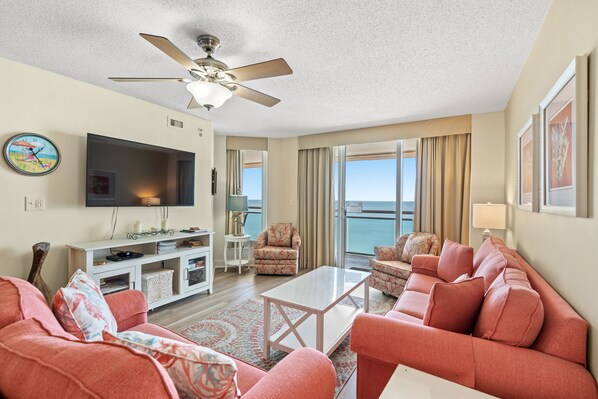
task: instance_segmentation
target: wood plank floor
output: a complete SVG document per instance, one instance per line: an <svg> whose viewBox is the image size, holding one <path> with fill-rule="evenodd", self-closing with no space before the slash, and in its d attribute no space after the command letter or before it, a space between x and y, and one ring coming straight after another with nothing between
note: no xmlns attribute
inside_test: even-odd
<svg viewBox="0 0 598 399"><path fill-rule="evenodd" d="M210 316L215 313L228 307L245 301L294 278L293 276L267 276L257 275L245 268L240 276L236 268L230 269L226 272L222 269L216 269L214 280L214 293L210 295L206 293L198 294L193 296L159 308L149 312L149 321L175 331ZM356 379L354 373L336 399L354 399L356 395ZM384 295L378 290L370 289L370 299L389 303L393 303L397 300ZM363 292L356 292L355 296L363 296ZM300 275L308 271L301 269Z"/></svg>

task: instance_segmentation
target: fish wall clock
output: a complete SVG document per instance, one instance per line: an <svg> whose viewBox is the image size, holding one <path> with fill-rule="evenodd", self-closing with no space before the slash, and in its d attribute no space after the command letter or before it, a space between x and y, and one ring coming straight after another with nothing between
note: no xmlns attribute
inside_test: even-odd
<svg viewBox="0 0 598 399"><path fill-rule="evenodd" d="M19 173L32 176L46 175L52 172L59 166L61 159L60 152L58 148L51 140L44 136L36 133L22 133L14 136L7 140L4 146L3 152L4 158L10 167Z"/></svg>

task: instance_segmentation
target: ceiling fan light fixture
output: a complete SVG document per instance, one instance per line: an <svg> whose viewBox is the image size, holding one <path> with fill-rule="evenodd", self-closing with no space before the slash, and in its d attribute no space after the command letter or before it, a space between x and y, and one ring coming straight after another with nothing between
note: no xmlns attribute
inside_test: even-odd
<svg viewBox="0 0 598 399"><path fill-rule="evenodd" d="M190 83L186 86L188 91L191 93L197 102L208 109L214 108L218 108L223 105L226 101L232 97L232 92L227 88L217 83L206 81L195 81Z"/></svg>

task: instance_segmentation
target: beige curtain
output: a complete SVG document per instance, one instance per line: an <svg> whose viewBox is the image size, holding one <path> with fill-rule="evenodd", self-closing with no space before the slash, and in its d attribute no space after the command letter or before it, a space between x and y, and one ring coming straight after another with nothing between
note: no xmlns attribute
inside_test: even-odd
<svg viewBox="0 0 598 399"><path fill-rule="evenodd" d="M298 230L302 240L300 259L300 268L316 268L323 265L334 265L334 159L333 149L329 147L303 150L298 151L298 198L299 211Z"/></svg>
<svg viewBox="0 0 598 399"><path fill-rule="evenodd" d="M418 140L417 157L417 174L415 200L414 231L429 232L437 234L442 242L447 238L468 245L469 239L470 192L471 140L471 134L464 134L436 137L422 138Z"/></svg>
<svg viewBox="0 0 598 399"><path fill-rule="evenodd" d="M229 195L233 195L240 194L242 191L243 164L242 150L227 150L227 171L226 188L227 200ZM239 234L242 232L238 230L238 224L233 222L231 212L226 211L226 217L225 234Z"/></svg>

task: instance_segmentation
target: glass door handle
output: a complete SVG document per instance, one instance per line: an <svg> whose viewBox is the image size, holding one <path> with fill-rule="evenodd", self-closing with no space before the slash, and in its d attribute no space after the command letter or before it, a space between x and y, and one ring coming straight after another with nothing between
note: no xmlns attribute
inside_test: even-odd
<svg viewBox="0 0 598 399"><path fill-rule="evenodd" d="M184 280L188 280L189 278L188 279L189 269L187 268L183 269L185 270L184 276Z"/></svg>

